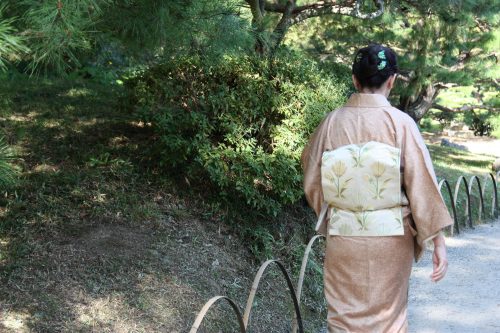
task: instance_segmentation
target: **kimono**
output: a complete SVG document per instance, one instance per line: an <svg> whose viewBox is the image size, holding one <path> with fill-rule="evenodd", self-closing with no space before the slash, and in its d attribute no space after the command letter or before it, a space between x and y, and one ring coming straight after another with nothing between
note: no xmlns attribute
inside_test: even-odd
<svg viewBox="0 0 500 333"><path fill-rule="evenodd" d="M302 165L304 173L304 189L307 200L318 216L317 231L327 237L324 267L324 290L328 308L328 332L375 333L408 332L407 309L409 279L413 260L421 257L426 242L439 234L442 229L452 224L451 217L439 191L431 159L417 126L411 117L390 105L384 95L355 93L342 108L328 114L315 131L302 154ZM364 164L371 165L348 177L361 152L371 145L375 147L369 157L375 160ZM360 198L345 196L349 191L344 192L346 186L365 188L370 194ZM386 211L377 215L372 229L363 225L365 213ZM370 197L378 196L391 199L377 207L370 203ZM354 160L350 165L347 160L349 152ZM382 195L380 184L387 184ZM334 197L345 199L335 202ZM376 189L369 188L376 183ZM360 181L354 185L355 178Z"/></svg>

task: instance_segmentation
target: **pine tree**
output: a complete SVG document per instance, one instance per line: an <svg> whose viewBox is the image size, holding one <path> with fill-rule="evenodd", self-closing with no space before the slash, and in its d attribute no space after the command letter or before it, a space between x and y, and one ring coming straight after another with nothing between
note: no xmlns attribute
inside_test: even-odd
<svg viewBox="0 0 500 333"><path fill-rule="evenodd" d="M311 47L323 57L334 56L336 62L349 66L354 49L372 42L381 42L393 47L400 55L402 72L396 104L418 121L433 106L440 91L451 85L480 83L497 87L499 74L497 63L500 35L498 28L500 3L487 0L426 1L398 0L387 1L377 0L301 1L289 0L179 0L173 1L153 0L4 0L0 18L0 59L12 58L22 50L22 37L30 50L24 58L29 61L31 71L43 70L62 73L77 68L113 40L119 43L124 50L141 61L159 56L167 56L179 53L196 53L206 56L241 51L272 56L285 39L289 47Z"/></svg>
<svg viewBox="0 0 500 333"><path fill-rule="evenodd" d="M30 61L29 70L63 73L79 67L102 46L113 41L120 44L133 56L143 57L145 55L153 56L175 52L207 51L240 46L245 43L245 21L239 17L238 7L239 1L235 0L224 1L220 3L207 0L179 0L175 1L151 0L5 0L8 5L6 14L10 17L20 17L15 21L9 21L25 38L30 50L27 57Z"/></svg>
<svg viewBox="0 0 500 333"><path fill-rule="evenodd" d="M434 106L440 91L456 84L464 85L478 83L489 85L498 85L499 72L497 60L500 42L498 26L499 12L499 5L492 6L490 1L422 1L418 2L408 1L393 1L387 6L383 15L371 21L364 21L348 17L324 17L298 29L293 31L289 44L297 43L323 59L329 59L349 67L355 50L372 42L383 43L395 49L399 56L401 72L399 77L400 87L395 92L395 104L418 121Z"/></svg>

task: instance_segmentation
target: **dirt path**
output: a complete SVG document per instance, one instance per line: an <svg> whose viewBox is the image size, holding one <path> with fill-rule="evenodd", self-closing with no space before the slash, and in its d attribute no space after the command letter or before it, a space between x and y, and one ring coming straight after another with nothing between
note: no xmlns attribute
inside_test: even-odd
<svg viewBox="0 0 500 333"><path fill-rule="evenodd" d="M432 270L431 252L427 251L423 259L414 266L411 279L409 302L410 333L467 333L471 332L492 333L500 333L500 220L493 224L479 226L474 230L467 230L464 234L447 239L449 263L449 270L445 279L436 284L430 281L429 276Z"/></svg>

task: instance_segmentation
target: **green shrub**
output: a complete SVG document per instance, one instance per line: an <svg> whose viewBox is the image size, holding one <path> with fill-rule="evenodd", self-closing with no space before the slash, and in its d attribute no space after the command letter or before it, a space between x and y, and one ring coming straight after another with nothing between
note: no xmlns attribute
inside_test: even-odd
<svg viewBox="0 0 500 333"><path fill-rule="evenodd" d="M197 182L199 186L210 186L224 202L239 203L255 211L276 215L282 206L297 201L302 195L302 178L300 164L300 154L308 138L325 114L339 106L345 99L348 74L340 78L320 70L314 62L299 54L289 52L278 55L272 64L258 58L247 56L222 56L216 62L197 56L187 56L170 59L138 74L126 81L131 101L143 121L152 125L157 136L160 153L160 163L171 170L182 173L192 183Z"/></svg>
<svg viewBox="0 0 500 333"><path fill-rule="evenodd" d="M500 115L494 115L496 116L492 117L491 122L492 125L494 130L492 131L491 135L496 138L499 139L500 139Z"/></svg>
<svg viewBox="0 0 500 333"><path fill-rule="evenodd" d="M465 122L470 128L474 133L475 136L490 136L494 130L494 124L492 124L492 120L494 120L494 113L490 111L486 110L482 110L478 109L478 110L469 111L464 114L464 118Z"/></svg>

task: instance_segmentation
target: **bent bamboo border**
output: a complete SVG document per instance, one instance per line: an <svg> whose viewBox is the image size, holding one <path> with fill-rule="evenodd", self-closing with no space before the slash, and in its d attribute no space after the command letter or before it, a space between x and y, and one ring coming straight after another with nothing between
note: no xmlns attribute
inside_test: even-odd
<svg viewBox="0 0 500 333"><path fill-rule="evenodd" d="M299 328L299 332L302 333L304 332L300 309L297 296L295 292L293 284L289 275L284 266L280 261L276 260L267 260L260 268L254 279L250 294L248 298L243 318L244 323L246 328L248 327L248 323L250 318L251 312L253 306L253 302L261 280L265 271L270 264L275 263L280 269L287 283L293 303L296 317L298 322Z"/></svg>
<svg viewBox="0 0 500 333"><path fill-rule="evenodd" d="M485 195L486 185L488 178L491 180L493 186L492 191L492 200L491 217L498 218L499 213L498 190L498 184L500 180L500 171L495 174L490 173L486 175L482 184L479 177L476 175L471 176L469 182L463 175L458 178L455 187L452 205L453 216L456 217L458 196L461 184L463 183L465 188L466 198L465 214L468 221L465 221L464 226L468 224L470 228L474 228L473 224L471 199L473 188L473 183L477 183L479 198L479 210L478 217L481 223L485 209L484 203ZM447 180L444 179L439 182L439 190L441 191L442 184L449 184ZM455 221L455 228L459 234L459 223L458 218Z"/></svg>
<svg viewBox="0 0 500 333"><path fill-rule="evenodd" d="M224 300L228 302L236 315L238 320L241 333L246 333L246 330L242 315L238 307L235 302L228 297L224 296L217 296L210 299L203 307L198 314L195 321L190 330L189 333L196 333L204 318L212 306L219 301Z"/></svg>
<svg viewBox="0 0 500 333"><path fill-rule="evenodd" d="M254 299L263 276L268 267L272 264L276 264L280 270L287 283L287 284L294 307L295 313L293 318L297 318L299 332L304 333L302 319L297 295L296 295L292 281L284 265L279 260L266 260L260 267L254 279L243 316L242 316L239 308L233 300L225 296L218 296L214 297L207 302L199 312L193 325L189 333L197 333L198 329L209 310L214 304L221 300L226 300L231 306L237 316L241 333L246 333L250 317Z"/></svg>
<svg viewBox="0 0 500 333"><path fill-rule="evenodd" d="M492 192L493 190L492 200L491 217L494 218L498 218L499 211L498 202L497 182L494 175L491 173L487 174L484 179L484 184L486 184L489 178L490 181L491 179L492 185ZM483 199L485 196L486 186L484 186L483 189Z"/></svg>
<svg viewBox="0 0 500 333"><path fill-rule="evenodd" d="M445 184L447 189L447 190L450 200L452 208L452 212L454 221L454 227L451 228L452 235L454 231L456 231L458 235L460 233L459 224L458 218L456 210L456 206L454 198L452 192L451 187L449 183L446 179L442 179L439 183L438 187L441 194L442 185Z"/></svg>
<svg viewBox="0 0 500 333"><path fill-rule="evenodd" d="M460 185L463 182L465 186L466 196L466 204L465 213L467 216L468 221L471 228L473 228L472 222L470 197L468 182L464 176L460 176L457 181L455 187L454 198L454 202L455 206L457 205L458 193L459 193ZM465 226L467 226L467 222L466 220Z"/></svg>
<svg viewBox="0 0 500 333"><path fill-rule="evenodd" d="M476 180L476 183L478 187L478 191L480 199L479 206L478 219L480 223L482 219L482 213L484 210L484 202L482 192L482 188L480 180L478 176L474 175L470 177L469 186L469 194L472 194L473 181ZM468 207L468 209L472 209L470 204L466 207ZM472 212L469 214L472 215ZM470 201L470 196L469 199Z"/></svg>
<svg viewBox="0 0 500 333"><path fill-rule="evenodd" d="M191 328L190 333L197 333L198 329L206 315L213 305L223 300L227 301L237 317L241 333L246 333L255 296L262 278L269 265L276 264L280 270L287 283L294 306L294 316L292 326L292 333L296 333L297 329L302 333L304 332L302 319L300 309L300 302L305 273L309 259L310 253L315 242L325 236L319 235L312 237L307 246L303 257L297 285L295 292L290 276L282 263L277 260L268 260L261 265L254 279L243 317L238 306L233 300L225 296L217 296L210 299L203 307L198 314ZM453 197L450 184L446 179L442 179L438 185L440 194L444 183L446 185L447 191L450 198L455 230L460 234L460 229L457 211L457 203L460 186L463 182L466 194L466 203L465 212L468 222L470 228L474 228L472 219L471 198L472 189L474 181L476 182L479 192L480 203L479 208L479 220L481 220L484 209L484 202L486 186L482 186L479 177L475 175L471 177L468 183L465 176L461 175L456 182ZM491 179L493 187L491 217L498 218L499 214L498 187L498 183L500 183L500 170L496 174L490 173L485 176L483 184L485 185L488 178ZM463 224L467 227L467 221Z"/></svg>
<svg viewBox="0 0 500 333"><path fill-rule="evenodd" d="M325 238L325 236L321 235L317 235L313 237L312 237L307 246L305 251L301 265L298 282L297 285L297 299L300 306L302 290L307 264L309 260L309 255L314 244L318 239ZM297 331L297 324L298 326L297 318L295 315L293 319L292 329L291 333L296 333Z"/></svg>

